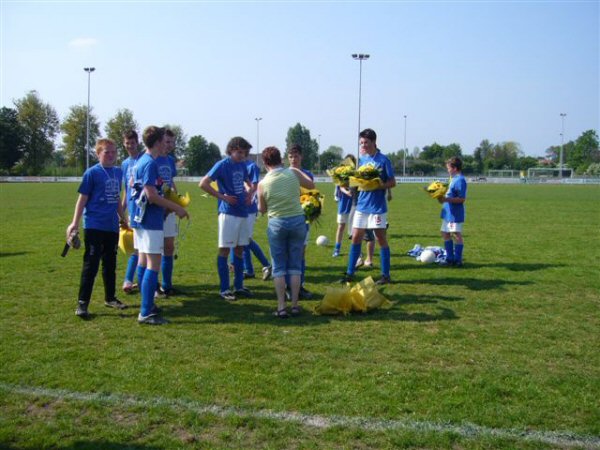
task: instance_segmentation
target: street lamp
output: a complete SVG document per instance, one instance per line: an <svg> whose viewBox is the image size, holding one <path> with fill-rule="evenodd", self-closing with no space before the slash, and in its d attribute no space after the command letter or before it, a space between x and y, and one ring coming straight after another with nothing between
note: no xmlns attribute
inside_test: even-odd
<svg viewBox="0 0 600 450"><path fill-rule="evenodd" d="M407 150L406 145L406 141L407 121L407 115L404 115L404 138L403 165L403 177L406 177L406 154Z"/></svg>
<svg viewBox="0 0 600 450"><path fill-rule="evenodd" d="M357 138L361 131L361 96L362 74L362 61L369 59L370 55L368 54L351 54L352 58L359 61L359 86L358 119L358 133ZM360 145L357 151L357 162L360 157Z"/></svg>
<svg viewBox="0 0 600 450"><path fill-rule="evenodd" d="M317 150L318 162L317 173L321 170L320 161L320 140L321 136L319 133L318 138L318 146Z"/></svg>
<svg viewBox="0 0 600 450"><path fill-rule="evenodd" d="M564 121L567 114L565 113L560 113L562 125L561 130L561 144L559 162L559 168L560 178L564 177L563 176L563 157L564 135Z"/></svg>
<svg viewBox="0 0 600 450"><path fill-rule="evenodd" d="M256 163L258 164L258 155L260 151L259 138L259 123L262 119L262 117L258 117L260 118L255 118L257 126L257 147L256 151L257 155L257 159Z"/></svg>
<svg viewBox="0 0 600 450"><path fill-rule="evenodd" d="M86 137L86 170L89 169L89 156L90 152L89 145L90 118L90 83L91 73L96 69L93 67L84 67L84 71L88 73L88 87L87 110L87 114Z"/></svg>

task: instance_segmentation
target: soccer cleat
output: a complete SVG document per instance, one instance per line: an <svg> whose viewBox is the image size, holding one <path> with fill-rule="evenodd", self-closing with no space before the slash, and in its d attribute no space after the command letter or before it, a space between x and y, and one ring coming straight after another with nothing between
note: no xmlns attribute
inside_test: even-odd
<svg viewBox="0 0 600 450"><path fill-rule="evenodd" d="M77 316L83 319L87 319L89 318L88 305L83 303L79 303L75 313Z"/></svg>
<svg viewBox="0 0 600 450"><path fill-rule="evenodd" d="M159 307L155 304L154 304L151 309L150 314L152 315L156 315L161 313L162 312L162 308Z"/></svg>
<svg viewBox="0 0 600 450"><path fill-rule="evenodd" d="M167 320L156 314L151 314L147 316L142 316L140 313L138 316L138 323L140 324L155 325L161 325L169 323Z"/></svg>
<svg viewBox="0 0 600 450"><path fill-rule="evenodd" d="M350 283L354 282L354 276L346 273L347 274L344 274L343 278L338 281L342 284Z"/></svg>
<svg viewBox="0 0 600 450"><path fill-rule="evenodd" d="M252 292L247 288L245 287L243 287L234 291L234 295L235 295L237 299L238 296L243 297L249 298L253 296Z"/></svg>
<svg viewBox="0 0 600 450"><path fill-rule="evenodd" d="M234 294L231 290L227 290L220 293L220 297L228 301L234 301L236 300L236 296Z"/></svg>
<svg viewBox="0 0 600 450"><path fill-rule="evenodd" d="M127 308L127 305L123 304L120 300L115 297L111 300L109 300L105 301L105 306L117 309L122 310Z"/></svg>
<svg viewBox="0 0 600 450"><path fill-rule="evenodd" d="M301 286L299 292L299 299L304 299L309 300L307 299L312 299L313 295L311 292L304 288L304 286Z"/></svg>
<svg viewBox="0 0 600 450"><path fill-rule="evenodd" d="M160 285L156 291L155 290L154 298L157 299L166 299L168 296L164 289L163 289Z"/></svg>
<svg viewBox="0 0 600 450"><path fill-rule="evenodd" d="M269 280L271 278L272 272L272 266L267 266L262 268L262 280L265 281Z"/></svg>
<svg viewBox="0 0 600 450"><path fill-rule="evenodd" d="M124 293L128 295L134 293L134 290L138 287L137 284L132 283L128 281L125 281L123 284L122 289Z"/></svg>
<svg viewBox="0 0 600 450"><path fill-rule="evenodd" d="M364 261L362 257L360 255L356 262L355 267L356 268L358 268L364 265Z"/></svg>
<svg viewBox="0 0 600 450"><path fill-rule="evenodd" d="M243 272L245 273L243 275L244 279L252 279L256 277L254 273Z"/></svg>
<svg viewBox="0 0 600 450"><path fill-rule="evenodd" d="M340 255L340 251L338 250L334 250L333 255L332 253L332 257L339 257Z"/></svg>
<svg viewBox="0 0 600 450"><path fill-rule="evenodd" d="M375 282L376 285L380 285L391 284L392 282L391 278L390 277L386 275L382 275L380 279Z"/></svg>

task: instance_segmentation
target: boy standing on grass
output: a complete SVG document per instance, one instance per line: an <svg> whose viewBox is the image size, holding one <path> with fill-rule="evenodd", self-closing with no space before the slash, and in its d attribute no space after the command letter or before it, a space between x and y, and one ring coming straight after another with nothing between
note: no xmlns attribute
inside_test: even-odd
<svg viewBox="0 0 600 450"><path fill-rule="evenodd" d="M123 183L125 187L124 194L122 200L122 210L128 212L129 223L131 223L135 212L135 203L131 198L133 182L133 172L135 165L140 157L138 135L135 130L129 130L123 137L123 145L130 156L121 164L121 169L123 177ZM122 288L126 294L131 294L136 286L134 283L134 278L137 268L139 256L137 250L135 250L129 257L125 277Z"/></svg>
<svg viewBox="0 0 600 450"><path fill-rule="evenodd" d="M99 163L86 170L78 190L79 196L75 206L73 220L66 230L67 240L77 231L83 214L84 220L84 242L85 246L78 298L78 306L75 313L79 317L83 319L89 318L88 308L96 275L101 261L105 295L105 306L118 309L123 309L127 307L115 297L117 249L119 236L119 217L126 223L127 221L120 199L121 177L121 169L114 167L117 156L117 150L114 142L108 139L99 139L95 148Z"/></svg>
<svg viewBox="0 0 600 450"><path fill-rule="evenodd" d="M378 189L371 191L360 191L353 221L352 240L346 273L341 282L351 282L356 268L356 263L360 256L361 246L366 230L373 229L380 247L381 277L376 283L381 285L391 283L390 270L391 259L386 230L387 222L387 212L386 191L394 187L396 183L392 166L388 158L377 149L376 142L377 135L373 129L366 129L359 133L359 139L361 155L358 166L372 164L379 172L382 183Z"/></svg>
<svg viewBox="0 0 600 450"><path fill-rule="evenodd" d="M465 178L462 174L462 160L457 157L452 157L446 161L446 167L450 177L450 183L447 191L445 197L437 199L442 205L440 217L442 218L441 235L444 241L444 246L447 256L446 261L440 265L448 266L463 267L463 261L462 257L464 245L462 233L465 216L465 210L464 203L466 199L467 189L467 183Z"/></svg>
<svg viewBox="0 0 600 450"><path fill-rule="evenodd" d="M161 259L164 243L164 235L163 230L165 209L174 211L179 218L190 217L184 208L162 197L162 190L163 182L159 174L156 159L164 150L165 142L165 129L154 126L150 126L144 130L143 140L148 150L140 158L135 168L134 175L134 184L136 203L135 215L131 224L134 229L134 245L139 253L138 278L141 290L141 309L137 319L139 324L160 325L168 322L158 315L159 311L154 304L154 296L158 286L158 275L161 265Z"/></svg>
<svg viewBox="0 0 600 450"><path fill-rule="evenodd" d="M176 214L170 210L164 220L164 245L161 263L162 283L162 287L160 283L155 295L160 298L166 298L170 295L174 295L175 292L172 286L172 278L174 262L175 239L178 234L177 221ZM175 160L170 154L175 148L175 134L169 129L165 129L165 143L160 155L155 159L158 166L158 173L164 184L176 192L177 192L174 179L177 174Z"/></svg>
<svg viewBox="0 0 600 450"><path fill-rule="evenodd" d="M305 174L314 182L314 175L309 170L301 168L302 162L302 147L298 144L293 144L288 151L288 159L290 167L301 171ZM302 267L300 291L299 292L299 299L311 299L313 294L304 287L306 266L305 253L310 237L309 235L310 231L310 226L308 222L306 225L307 230L302 255L301 267ZM288 298L290 291L289 284L288 282L286 291L288 294ZM289 276L286 277L286 282L289 281Z"/></svg>
<svg viewBox="0 0 600 450"><path fill-rule="evenodd" d="M252 147L250 143L241 137L233 137L228 143L226 153L228 157L217 162L200 182L199 186L210 195L218 199L218 223L219 227L217 267L220 281L220 295L223 299L234 302L238 296L251 297L252 293L243 284L244 279L243 266L243 248L249 244L249 230L247 225L248 209L254 194L254 190L247 191L245 183L250 181L245 161L246 155ZM232 247L234 251L234 292L230 288L230 282L229 269L227 260ZM217 181L218 191L210 186L213 181Z"/></svg>

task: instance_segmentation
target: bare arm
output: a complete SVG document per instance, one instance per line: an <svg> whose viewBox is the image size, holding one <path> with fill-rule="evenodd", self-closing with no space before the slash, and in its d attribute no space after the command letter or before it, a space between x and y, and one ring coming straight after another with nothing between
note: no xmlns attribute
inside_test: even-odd
<svg viewBox="0 0 600 450"><path fill-rule="evenodd" d="M464 198L447 198L443 197L438 199L439 202L442 203L461 204L465 202L467 200Z"/></svg>
<svg viewBox="0 0 600 450"><path fill-rule="evenodd" d="M144 191L149 202L156 205L172 211L176 213L179 218L189 217L189 215L185 209L179 205L160 196L154 186L146 185L144 187Z"/></svg>
<svg viewBox="0 0 600 450"><path fill-rule="evenodd" d="M224 194L216 190L210 185L213 180L207 175L203 177L199 184L199 187L212 196L216 198L226 202L231 205L237 205L237 197Z"/></svg>
<svg viewBox="0 0 600 450"><path fill-rule="evenodd" d="M265 214L267 211L267 205L266 200L264 197L263 188L262 190L262 186L259 182L257 190L258 208L258 209L261 214Z"/></svg>
<svg viewBox="0 0 600 450"><path fill-rule="evenodd" d="M310 177L300 170L292 167L290 167L290 171L291 169L296 175L297 176L301 186L307 189L314 189L315 187L314 183L311 179Z"/></svg>
<svg viewBox="0 0 600 450"><path fill-rule="evenodd" d="M69 238L73 230L78 230L83 212L86 205L89 197L83 194L79 194L79 196L75 206L75 209L72 221L67 228L66 235L67 239Z"/></svg>

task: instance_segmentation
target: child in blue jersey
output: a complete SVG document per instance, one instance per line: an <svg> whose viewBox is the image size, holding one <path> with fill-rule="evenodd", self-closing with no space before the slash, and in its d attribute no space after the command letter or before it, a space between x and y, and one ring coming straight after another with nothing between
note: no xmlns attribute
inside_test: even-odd
<svg viewBox="0 0 600 450"><path fill-rule="evenodd" d="M355 193L355 190L348 187L336 186L334 196L335 199L338 204L337 220L336 239L333 255L333 257L339 257L340 255L341 246L345 228L347 223L349 223L350 233L352 225L350 221L352 220L351 215ZM356 158L352 155L347 155L344 159L351 159L356 166Z"/></svg>
<svg viewBox="0 0 600 450"><path fill-rule="evenodd" d="M138 135L135 130L130 130L123 135L123 145L130 156L122 162L121 166L124 188L124 194L122 200L122 206L123 210L128 212L129 223L133 219L135 203L131 198L133 182L133 172L135 165L142 153L139 150L139 144ZM137 285L134 284L134 278L137 268L139 256L137 250L135 250L129 257L122 289L127 294L131 294Z"/></svg>
<svg viewBox="0 0 600 450"><path fill-rule="evenodd" d="M117 250L119 235L119 216L126 224L127 220L120 201L121 169L114 167L117 156L117 151L114 142L108 139L99 139L95 148L99 163L86 170L78 190L79 194L73 218L66 231L67 239L78 230L82 215L84 219L84 242L85 246L78 298L78 306L76 310L76 315L84 319L89 318L88 308L96 275L101 261L105 295L105 306L119 309L127 308L115 296Z"/></svg>
<svg viewBox="0 0 600 450"><path fill-rule="evenodd" d="M141 308L137 322L141 324L160 325L168 322L158 315L159 310L154 304L154 296L158 286L158 274L161 264L161 258L164 245L164 235L163 231L165 210L173 210L179 218L189 217L185 209L175 203L163 198L162 191L163 181L158 172L158 166L155 160L160 154L166 144L164 139L165 129L154 126L150 126L144 130L143 140L147 150L140 158L135 166L134 177L134 184L136 204L135 213L131 225L134 229L134 245L139 251L138 278L141 282Z"/></svg>
<svg viewBox="0 0 600 450"><path fill-rule="evenodd" d="M393 169L390 161L376 146L376 132L371 129L365 129L359 133L360 150L362 154L359 161L358 167L367 164L373 164L379 170L382 183L379 189L371 191L360 191L358 197L353 223L353 233L346 274L341 282L352 282L356 266L361 250L361 243L367 229L373 229L375 236L380 247L381 277L376 283L381 285L391 283L390 270L391 259L386 230L387 222L387 212L386 191L396 186Z"/></svg>
<svg viewBox="0 0 600 450"><path fill-rule="evenodd" d="M302 168L302 147L298 144L292 144L288 151L288 159L290 167L300 170L310 178L310 180L314 182L314 175L309 170ZM302 267L301 282L299 294L299 299L311 299L313 294L304 287L306 264L305 253L310 237L310 225L306 223L307 231L302 254ZM288 281L288 288L286 292L290 292L289 286L290 286ZM289 275L285 280L289 281Z"/></svg>
<svg viewBox="0 0 600 450"><path fill-rule="evenodd" d="M467 187L467 183L465 178L462 174L462 160L457 157L452 157L446 161L446 167L450 177L450 183L445 197L438 199L442 206L440 217L442 218L441 235L444 241L444 246L447 254L446 261L441 265L463 267L463 249L464 245L462 233L465 219L465 211L464 202L466 201Z"/></svg>
<svg viewBox="0 0 600 450"><path fill-rule="evenodd" d="M174 262L175 243L175 239L178 234L177 219L175 212L169 211L164 221L164 244L163 253L161 261L162 285L159 285L156 295L157 297L164 298L175 294L172 284L172 278ZM155 159L158 166L158 172L164 184L177 192L174 178L177 174L175 160L170 154L175 148L175 134L169 129L165 129L165 145L160 155Z"/></svg>
<svg viewBox="0 0 600 450"><path fill-rule="evenodd" d="M199 185L205 192L218 199L218 222L219 226L217 266L220 282L220 295L224 300L234 301L238 297L249 297L253 294L243 285L244 278L243 269L243 248L249 244L249 231L247 226L248 208L250 206L255 189L250 185L247 190L246 185L250 180L245 162L246 152L252 148L251 144L242 137L234 137L229 141L226 151L227 157L217 162L200 182ZM231 290L229 272L227 261L231 248L234 248L234 291ZM211 185L213 181L217 182L218 190L214 189Z"/></svg>

